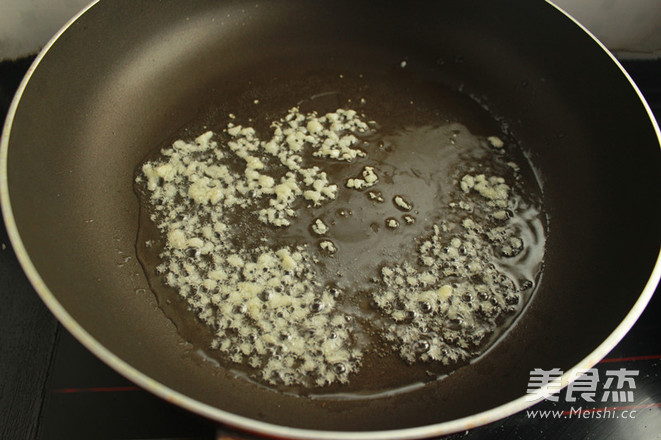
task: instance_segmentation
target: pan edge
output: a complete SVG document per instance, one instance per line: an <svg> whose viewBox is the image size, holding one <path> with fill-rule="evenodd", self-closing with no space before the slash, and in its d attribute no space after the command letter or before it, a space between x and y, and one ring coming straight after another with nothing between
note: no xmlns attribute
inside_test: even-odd
<svg viewBox="0 0 661 440"><path fill-rule="evenodd" d="M46 305L58 319L83 345L117 372L162 398L196 413L239 428L264 434L293 438L348 439L374 439L419 438L456 432L493 422L523 410L533 405L525 396L484 412L448 422L413 428L368 432L322 431L294 428L261 422L212 407L185 396L148 377L112 353L82 328L64 309L45 284L26 251L13 216L9 194L7 174L9 141L13 119L21 99L21 95L42 58L70 25L96 4L97 0L71 19L47 44L37 57L22 82L11 104L0 140L0 204L10 240L19 261L32 285ZM604 357L624 336L632 327L649 302L661 278L661 250L651 274L642 292L624 319L606 339L591 353L558 380L565 387L578 371L591 367ZM592 34L569 15L551 2L547 2L579 26L608 54L624 74L639 97L650 118L658 139L661 140L661 132L649 106L637 86L616 58ZM556 389L553 382L540 391L544 394Z"/></svg>

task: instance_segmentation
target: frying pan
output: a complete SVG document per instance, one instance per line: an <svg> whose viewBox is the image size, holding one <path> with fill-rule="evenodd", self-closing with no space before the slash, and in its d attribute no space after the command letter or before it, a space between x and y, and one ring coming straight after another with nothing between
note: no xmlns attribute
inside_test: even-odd
<svg viewBox="0 0 661 440"><path fill-rule="evenodd" d="M115 0L94 3L53 39L33 64L11 107L2 138L2 208L9 234L24 270L42 299L70 332L115 370L164 399L216 420L256 432L285 437L358 438L423 437L467 429L502 418L529 406L524 394L532 368L561 368L565 385L574 371L594 365L622 338L646 306L660 277L661 210L659 129L629 76L600 44L564 14L546 2L498 1L355 2L341 1L135 1ZM323 74L388 73L406 60L407 79L440 85L464 94L507 125L538 173L548 225L543 275L531 300L510 331L480 359L424 386L391 395L366 394L359 399L318 398L268 390L210 362L202 362L158 306L135 255L139 208L133 189L134 171L145 155L172 140L175 133L200 130L210 107L222 112L249 110L229 106L261 97L290 106L312 92L323 92ZM285 87L290 80L304 89Z"/></svg>

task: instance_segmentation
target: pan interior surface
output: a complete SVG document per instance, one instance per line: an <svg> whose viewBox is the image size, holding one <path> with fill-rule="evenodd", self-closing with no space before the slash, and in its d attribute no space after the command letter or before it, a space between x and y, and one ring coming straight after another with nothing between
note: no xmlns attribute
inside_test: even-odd
<svg viewBox="0 0 661 440"><path fill-rule="evenodd" d="M642 103L620 69L596 43L549 5L529 2L423 2L412 7L404 2L357 3L345 2L189 2L163 1L156 8L126 1L99 2L69 27L43 56L21 96L6 146L7 195L22 247L46 287L36 289L55 300L80 327L109 352L146 377L151 391L174 390L178 404L200 411L191 401L205 405L204 413L221 421L236 422L232 415L286 427L331 431L380 431L432 425L474 415L524 396L532 368L572 368L609 336L636 302L654 267L661 241L658 178L661 163L658 136ZM543 277L529 305L505 337L480 359L445 378L407 392L356 399L317 399L269 390L201 359L159 308L135 254L139 208L132 186L136 166L151 152L188 130L191 134L214 121L212 113L251 112L254 100L298 102L327 90L326 77L391 74L403 83L435 84L459 92L506 124L539 174L549 226ZM283 96L287 82L309 86ZM227 107L229 102L245 102L246 108ZM433 93L415 99L442 99Z"/></svg>

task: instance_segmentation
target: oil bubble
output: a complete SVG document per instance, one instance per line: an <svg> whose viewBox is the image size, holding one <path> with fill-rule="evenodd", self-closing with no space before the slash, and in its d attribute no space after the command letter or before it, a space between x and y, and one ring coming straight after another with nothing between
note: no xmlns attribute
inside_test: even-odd
<svg viewBox="0 0 661 440"><path fill-rule="evenodd" d="M415 342L413 347L413 351L418 354L422 354L428 352L430 348L430 344L429 341L425 340L420 340L416 342Z"/></svg>

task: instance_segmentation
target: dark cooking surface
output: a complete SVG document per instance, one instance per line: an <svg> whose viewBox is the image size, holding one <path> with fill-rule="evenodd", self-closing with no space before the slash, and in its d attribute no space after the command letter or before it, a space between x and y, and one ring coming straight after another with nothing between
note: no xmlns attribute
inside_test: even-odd
<svg viewBox="0 0 661 440"><path fill-rule="evenodd" d="M77 439L212 439L216 433L216 424L165 402L138 388L111 370L87 351L62 328L42 304L23 274L11 249L3 226L1 230L0 281L0 438ZM600 376L613 369L639 370L633 402L606 405L617 406L620 417L623 407L637 411L635 419L576 418L543 419L539 416L531 418L524 412L488 426L447 437L451 439L516 438L606 438L659 439L661 434L661 353L657 349L661 318L661 298L657 294L639 321L625 339L606 357L611 361L598 364ZM655 113L661 116L661 62L627 62L625 66L638 83ZM3 115L9 104L10 97L29 63L25 61L0 63L0 110ZM564 401L562 392L559 404L544 402L532 408L568 411L573 405ZM606 404L577 402L572 407L603 408ZM220 427L218 433L239 438L240 434Z"/></svg>

